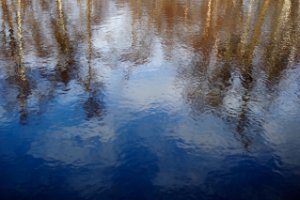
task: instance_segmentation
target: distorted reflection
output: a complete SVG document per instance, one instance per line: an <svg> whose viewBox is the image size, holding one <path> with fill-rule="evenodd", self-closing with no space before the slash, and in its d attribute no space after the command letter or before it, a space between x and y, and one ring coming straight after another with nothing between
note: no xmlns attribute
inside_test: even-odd
<svg viewBox="0 0 300 200"><path fill-rule="evenodd" d="M53 1L1 0L0 67L0 198L7 199L110 199L297 199L300 195L300 133L300 2L291 0L272 1L268 0L156 0L152 1L130 0L107 1L103 0L57 0Z"/></svg>

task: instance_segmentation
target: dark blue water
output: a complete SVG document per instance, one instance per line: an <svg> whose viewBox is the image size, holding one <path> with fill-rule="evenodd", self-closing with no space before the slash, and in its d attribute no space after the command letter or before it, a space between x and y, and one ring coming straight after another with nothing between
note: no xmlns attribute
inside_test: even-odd
<svg viewBox="0 0 300 200"><path fill-rule="evenodd" d="M273 1L269 0L243 0L239 1L207 0L158 0L152 1L130 0L63 0L49 1L1 0L0 21L1 26L0 41L0 199L96 199L140 199L165 199L258 200L300 199L300 10L300 2L292 0Z"/></svg>

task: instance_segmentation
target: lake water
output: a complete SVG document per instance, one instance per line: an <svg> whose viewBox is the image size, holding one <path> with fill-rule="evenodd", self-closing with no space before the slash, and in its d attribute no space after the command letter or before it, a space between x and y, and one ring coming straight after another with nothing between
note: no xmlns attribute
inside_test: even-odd
<svg viewBox="0 0 300 200"><path fill-rule="evenodd" d="M104 200L109 199L148 200L161 199L258 200L300 199L300 1L296 0L74 0L1 0L0 23L0 199L75 199Z"/></svg>

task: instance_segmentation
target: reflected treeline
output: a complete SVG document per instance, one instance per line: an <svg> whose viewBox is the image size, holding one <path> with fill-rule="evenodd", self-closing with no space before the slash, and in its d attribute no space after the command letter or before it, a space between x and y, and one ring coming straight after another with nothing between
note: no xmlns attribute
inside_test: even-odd
<svg viewBox="0 0 300 200"><path fill-rule="evenodd" d="M230 1L212 0L199 1L195 0L176 1L160 0L148 2L133 0L128 2L131 9L134 20L147 16L149 24L145 25L142 29L155 29L166 44L166 50L177 51L176 46L178 41L184 45L193 49L197 61L193 63L200 74L209 72L209 81L216 84L221 81L223 85L230 80L230 72L237 70L241 76L242 84L247 87L248 83L252 81L252 71L254 66L264 70L269 81L272 82L280 77L282 71L288 67L289 63L295 63L299 58L299 21L299 1L285 0L275 2L268 0L261 1L249 0Z"/></svg>
<svg viewBox="0 0 300 200"><path fill-rule="evenodd" d="M237 125L237 130L242 136L251 114L251 97L256 87L258 79L262 77L264 85L268 90L272 90L279 82L285 70L299 61L300 49L299 45L300 11L300 1L286 0L277 1L265 0L261 1L251 0L201 0L157 0L151 1L131 0L127 1L121 0L114 2L87 0L67 1L58 0L50 1L1 0L1 47L0 54L1 60L5 60L4 72L8 80L17 76L17 80L9 82L19 88L19 101L20 113L26 113L26 102L28 98L47 99L53 98L53 93L58 89L68 90L71 81L75 80L88 94L89 98L83 107L87 109L88 116L98 115L102 107L97 97L103 86L96 77L94 65L102 62L114 67L119 61L131 66L137 66L151 62L151 58L157 53L157 42L161 44L164 56L160 62L168 61L181 65L179 73L186 83L185 96L195 110L202 110L208 108L221 109L227 109L226 101L231 98L233 92L237 92L240 98L237 103L239 107L228 113L228 118L233 117ZM39 86L32 82L39 82L39 78L50 83L38 93L31 90L39 90ZM115 22L123 20L120 27L110 26L108 21ZM123 26L125 31L120 38L116 38ZM101 31L105 36L100 35L96 29L106 29ZM249 139L242 139L247 147ZM259 91L264 94L263 87ZM187 57L181 53L186 52ZM37 94L41 96L31 97ZM102 48L105 43L106 47Z"/></svg>
<svg viewBox="0 0 300 200"><path fill-rule="evenodd" d="M157 31L165 44L165 52L171 60L178 60L178 44L184 48L191 48L193 57L191 61L182 57L184 67L180 68L180 75L185 81L189 79L186 89L186 95L194 110L203 111L209 107L217 109L216 113L229 120L231 125L235 120L237 136L248 150L252 140L246 134L253 123L257 123L258 119L251 119L251 104L254 90L264 97L266 91L262 88L257 88L257 82L261 79L268 91L272 91L281 80L285 70L299 62L300 48L299 49L300 5L299 1L286 0L278 1L263 0L265 1L247 0L232 1L212 0L199 1L193 0L178 1L160 0L148 2L133 0L128 3L133 13L133 19L142 19L146 14L149 22L148 26ZM225 102L237 100L235 108L230 108ZM232 97L233 92L237 93L236 97ZM224 112L224 108L231 111Z"/></svg>
<svg viewBox="0 0 300 200"><path fill-rule="evenodd" d="M91 94L87 102L83 104L83 109L86 109L88 119L95 114L99 117L101 108L103 107L97 99L102 88L102 85L99 80L93 79L92 66L92 25L100 21L100 17L92 15L92 8L97 9L102 7L102 3L90 0L78 1L75 7L80 9L81 16L71 17L70 11L65 8L71 4L63 0L47 1L1 0L1 42L0 59L4 60L2 72L4 73L6 84L3 84L4 89L1 91L13 91L13 88L17 88L16 101L19 103L20 123L25 124L29 113L26 105L29 100L39 102L40 110L44 110L45 104L55 97L55 93L59 90L69 90L69 81L74 80ZM87 58L85 63L81 60L83 56ZM83 22L79 27L77 20ZM16 104L8 100L7 104ZM97 85L93 88L91 84ZM85 51L87 55L82 55ZM44 85L48 85L46 89ZM3 92L2 96L6 96Z"/></svg>
<svg viewBox="0 0 300 200"><path fill-rule="evenodd" d="M139 199L228 199L236 195L236 199L248 199L260 197L286 199L291 196L299 197L300 154L299 143L299 108L300 92L299 77L300 49L300 0L75 0L0 0L0 147L1 178L0 195L7 199L48 199L64 194L65 199Z"/></svg>
<svg viewBox="0 0 300 200"><path fill-rule="evenodd" d="M148 2L137 1L129 1L134 17L147 15L152 26L159 34L167 44L165 50L169 54L174 56L169 59L178 60L178 42L184 47L192 48L193 54L193 59L179 70L185 81L190 79L186 87L186 95L194 110L206 110L207 106L218 109L217 113L231 122L236 121L236 130L238 137L247 149L252 141L246 134L251 124L256 123L257 119L251 119L251 106L253 90L259 90L259 95L264 96L266 91L262 88L257 88L257 83L261 78L267 88L272 89L279 83L285 70L299 61L300 50L299 46L300 8L299 1L286 0L278 1L265 0L261 1L249 0L229 1L215 0L195 1L191 0L179 1L160 0ZM239 96L234 109L228 108L225 102L236 100ZM234 91L238 93L235 97L231 97ZM223 113L224 108L231 110Z"/></svg>
<svg viewBox="0 0 300 200"><path fill-rule="evenodd" d="M275 83L279 79L281 74L289 65L289 63L295 63L299 58L299 20L299 1L285 0L275 2L268 0L261 1L249 0L230 1L212 0L199 1L195 0L177 1L159 0L147 2L135 0L127 2L132 12L133 21L143 20L144 16L148 17L147 22L151 23L141 27L147 32L154 28L159 34L165 44L166 51L172 51L176 54L178 42L188 47L192 47L195 55L193 74L208 74L207 80L212 88L223 89L227 87L233 71L237 71L241 76L242 85L247 88L252 81L254 68L262 69L266 75L268 83ZM217 101L213 103L222 102L223 101Z"/></svg>
<svg viewBox="0 0 300 200"><path fill-rule="evenodd" d="M23 32L24 14L23 3L21 0L17 0L14 7L10 8L6 0L1 2L2 10L2 37L2 53L4 58L8 58L10 76L8 78L8 82L17 88L16 95L16 99L19 105L19 113L20 123L25 124L27 120L27 99L31 92L31 86L30 81L27 76L26 67L24 63L24 41ZM14 13L10 12L14 9Z"/></svg>

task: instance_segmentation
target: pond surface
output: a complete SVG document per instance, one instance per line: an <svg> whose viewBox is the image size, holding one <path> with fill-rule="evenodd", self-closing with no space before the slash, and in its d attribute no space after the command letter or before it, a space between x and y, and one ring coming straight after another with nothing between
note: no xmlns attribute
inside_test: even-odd
<svg viewBox="0 0 300 200"><path fill-rule="evenodd" d="M232 200L253 199L299 199L300 195L300 2L295 0L148 0L37 0L1 0L0 25L0 199L131 199L173 199L228 199Z"/></svg>

